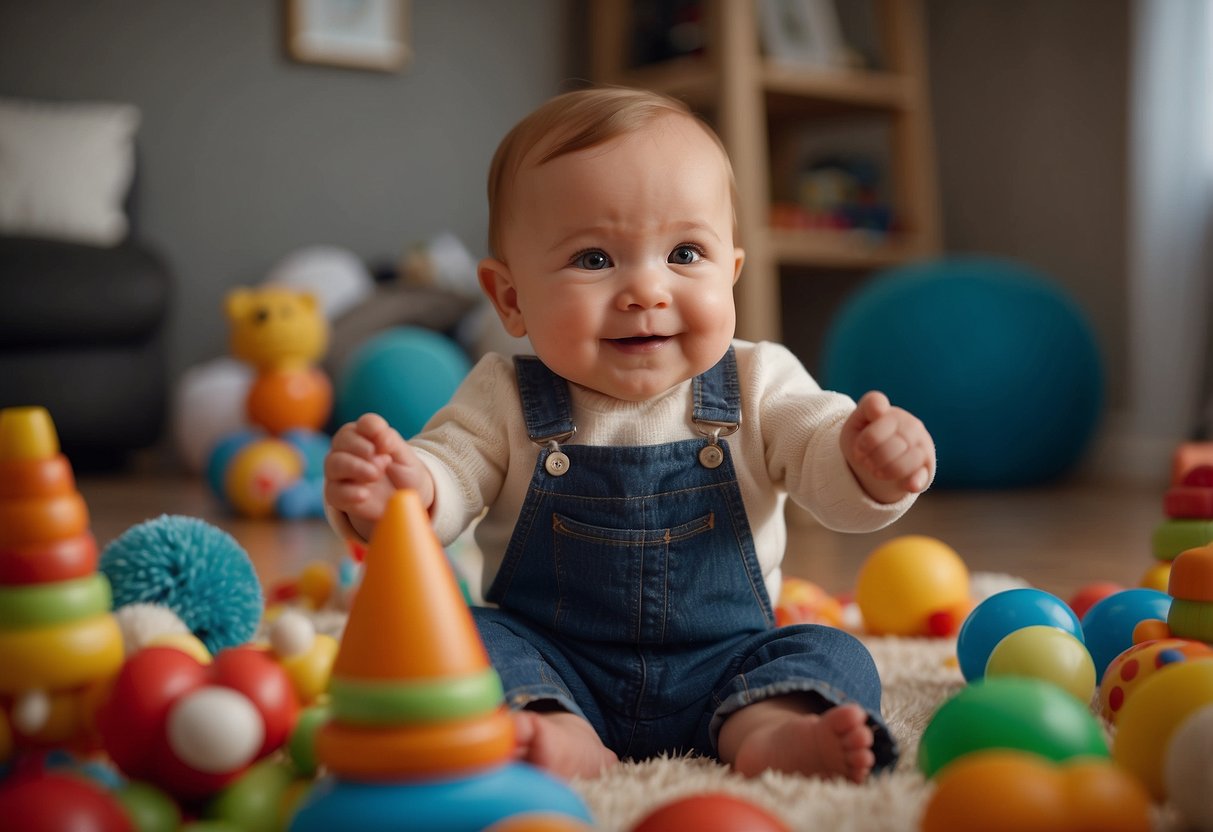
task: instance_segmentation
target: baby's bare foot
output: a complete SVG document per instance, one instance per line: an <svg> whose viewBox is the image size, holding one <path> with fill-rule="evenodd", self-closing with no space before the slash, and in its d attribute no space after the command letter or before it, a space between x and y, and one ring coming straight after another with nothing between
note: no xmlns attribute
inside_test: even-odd
<svg viewBox="0 0 1213 832"><path fill-rule="evenodd" d="M578 777L594 777L618 762L618 757L604 745L593 728L585 719L568 712L538 712L522 710L512 712L516 737L516 757L563 779Z"/></svg>
<svg viewBox="0 0 1213 832"><path fill-rule="evenodd" d="M747 776L755 776L768 769L827 778L841 777L862 784L876 763L872 748L874 737L863 710L858 705L848 704L831 708L820 714L797 712L784 710L763 720L741 739L732 763L735 770Z"/></svg>

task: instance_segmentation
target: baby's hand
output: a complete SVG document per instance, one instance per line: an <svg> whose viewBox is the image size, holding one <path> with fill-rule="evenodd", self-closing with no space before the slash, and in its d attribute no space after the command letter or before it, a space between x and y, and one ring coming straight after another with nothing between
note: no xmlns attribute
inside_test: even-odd
<svg viewBox="0 0 1213 832"><path fill-rule="evenodd" d="M366 539L374 525L382 516L388 500L397 489L410 488L417 491L425 508L430 508L434 497L433 480L427 468L396 430L377 414L364 414L355 422L345 424L335 434L324 464L324 499L327 504L347 515L355 529Z"/></svg>
<svg viewBox="0 0 1213 832"><path fill-rule="evenodd" d="M881 502L895 502L908 493L924 492L930 482L935 463L934 443L922 422L905 410L892 406L883 392L868 392L859 402L858 407L844 423L840 439L843 454L860 483L872 498Z"/></svg>

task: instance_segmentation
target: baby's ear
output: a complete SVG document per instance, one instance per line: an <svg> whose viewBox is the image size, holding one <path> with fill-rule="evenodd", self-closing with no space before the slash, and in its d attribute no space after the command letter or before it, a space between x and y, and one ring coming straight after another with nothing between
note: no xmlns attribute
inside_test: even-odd
<svg viewBox="0 0 1213 832"><path fill-rule="evenodd" d="M482 289L495 308L507 332L514 337L522 337L528 332L518 302L517 291L509 267L502 261L490 257L480 261L478 268L478 277Z"/></svg>
<svg viewBox="0 0 1213 832"><path fill-rule="evenodd" d="M745 250L737 246L734 251L735 262L733 283L735 284L740 277L745 259Z"/></svg>

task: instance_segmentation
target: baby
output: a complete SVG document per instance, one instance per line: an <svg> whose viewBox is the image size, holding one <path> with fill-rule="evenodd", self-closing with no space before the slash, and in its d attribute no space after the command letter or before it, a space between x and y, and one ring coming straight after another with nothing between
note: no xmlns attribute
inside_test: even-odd
<svg viewBox="0 0 1213 832"><path fill-rule="evenodd" d="M561 776L592 776L619 759L692 752L713 756L749 776L770 769L858 781L896 761L897 748L880 715L881 685L872 658L859 641L843 631L813 624L775 628L772 601L778 597L786 535L783 514L788 495L831 529L871 532L898 519L931 482L935 464L933 442L921 422L874 391L858 401L822 390L785 347L736 341L733 290L745 258L736 238L734 174L718 137L679 102L654 93L616 88L584 90L555 97L519 123L500 144L489 174L491 257L479 263L479 281L511 336L528 336L536 357L485 356L422 433L407 442L380 417L370 413L338 430L325 464L325 498L331 520L344 535L367 538L394 489L415 488L445 544L488 509L475 532L485 558L486 605L472 611L514 714L519 756Z"/></svg>

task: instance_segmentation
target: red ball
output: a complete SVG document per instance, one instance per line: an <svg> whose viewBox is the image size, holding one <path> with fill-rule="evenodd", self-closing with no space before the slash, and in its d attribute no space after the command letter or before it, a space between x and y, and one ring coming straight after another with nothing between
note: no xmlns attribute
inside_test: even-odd
<svg viewBox="0 0 1213 832"><path fill-rule="evenodd" d="M1095 582L1082 587L1071 596L1067 603L1076 616L1081 620L1089 609L1102 599L1125 589L1122 585L1111 582Z"/></svg>
<svg viewBox="0 0 1213 832"><path fill-rule="evenodd" d="M632 832L684 832L691 829L697 832L735 832L740 829L749 832L789 832L788 827L776 817L752 803L724 793L706 793L684 797L663 805L648 815L633 827Z"/></svg>
<svg viewBox="0 0 1213 832"><path fill-rule="evenodd" d="M3 828L31 832L62 832L67 829L79 832L134 832L134 826L125 811L117 801L99 787L77 776L41 771L19 772L0 783L0 817Z"/></svg>

